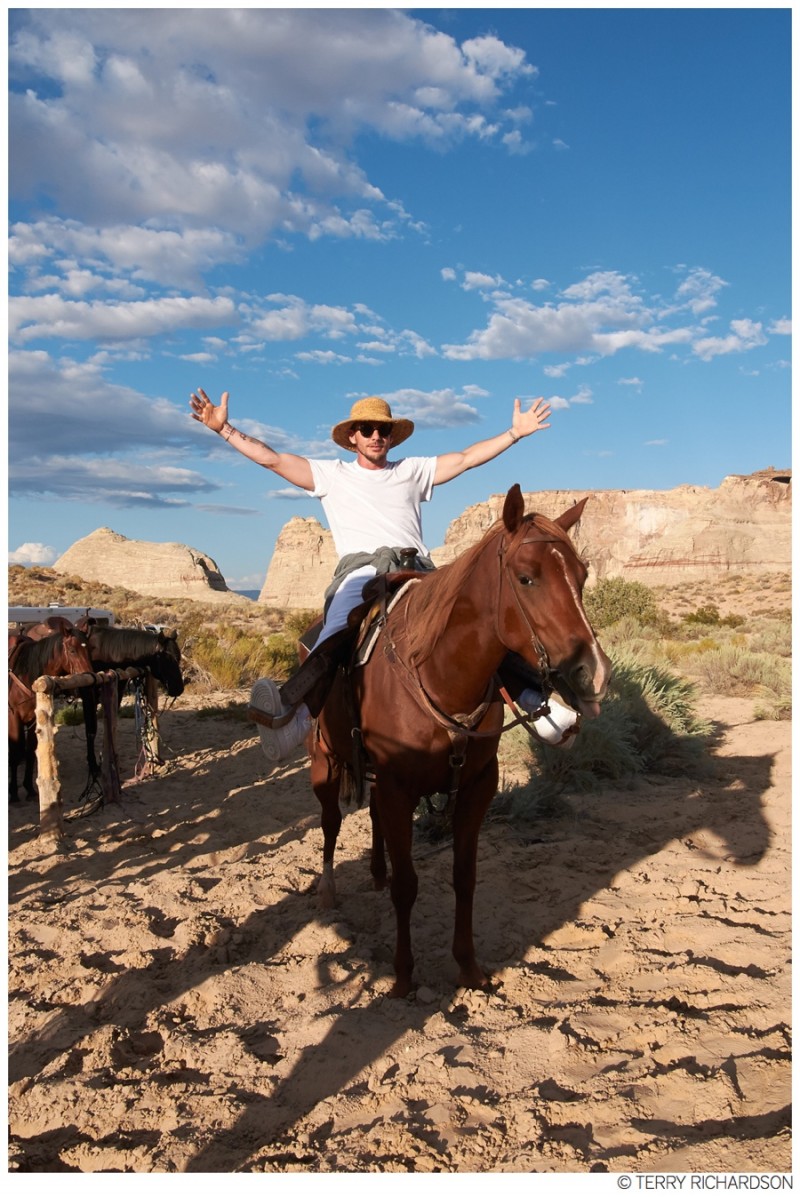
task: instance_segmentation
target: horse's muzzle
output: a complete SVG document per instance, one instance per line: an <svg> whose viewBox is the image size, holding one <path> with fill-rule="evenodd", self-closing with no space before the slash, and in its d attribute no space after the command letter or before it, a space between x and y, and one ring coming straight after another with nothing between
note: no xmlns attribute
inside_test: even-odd
<svg viewBox="0 0 800 1197"><path fill-rule="evenodd" d="M580 660L561 675L568 688L570 704L586 718L596 718L600 712L600 705L606 695L612 674L611 661L596 642L592 649L584 654Z"/></svg>

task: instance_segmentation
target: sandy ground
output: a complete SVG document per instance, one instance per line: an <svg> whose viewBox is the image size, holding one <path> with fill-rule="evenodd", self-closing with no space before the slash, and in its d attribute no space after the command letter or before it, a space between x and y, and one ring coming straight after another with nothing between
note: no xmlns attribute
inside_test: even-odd
<svg viewBox="0 0 800 1197"><path fill-rule="evenodd" d="M421 889L414 917L417 991L409 1000L389 1000L394 926L389 892L373 893L367 870L368 814L355 810L345 817L337 864L338 910L322 914L314 892L322 852L317 810L302 756L271 773L250 726L226 717L199 718L186 696L162 719L170 765L156 777L126 784L122 802L68 824L69 839L61 852L37 838L37 808L29 803L10 809L10 1171L15 1172L761 1172L790 1170L790 724L753 721L751 701L717 700L703 711L720 722L719 776L707 783L653 778L630 789L568 799L557 816L527 827L489 818L481 840L476 911L478 958L495 972L492 994L454 990L449 844L416 846ZM62 728L56 735L66 814L84 783L82 729ZM132 721L125 721L121 749L122 776L131 779L136 756Z"/></svg>

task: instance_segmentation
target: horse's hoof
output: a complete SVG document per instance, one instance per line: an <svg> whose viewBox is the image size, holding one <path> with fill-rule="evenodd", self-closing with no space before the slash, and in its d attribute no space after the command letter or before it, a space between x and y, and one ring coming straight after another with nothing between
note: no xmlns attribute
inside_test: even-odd
<svg viewBox="0 0 800 1197"><path fill-rule="evenodd" d="M336 892L329 887L320 885L317 891L320 907L324 910L330 910L336 907Z"/></svg>
<svg viewBox="0 0 800 1197"><path fill-rule="evenodd" d="M412 990L412 984L410 980L403 980L397 979L394 983L388 995L392 999L399 999L406 998Z"/></svg>
<svg viewBox="0 0 800 1197"><path fill-rule="evenodd" d="M493 988L491 976L486 974L477 964L473 967L460 970L457 984L459 988L466 988L476 990L491 991Z"/></svg>

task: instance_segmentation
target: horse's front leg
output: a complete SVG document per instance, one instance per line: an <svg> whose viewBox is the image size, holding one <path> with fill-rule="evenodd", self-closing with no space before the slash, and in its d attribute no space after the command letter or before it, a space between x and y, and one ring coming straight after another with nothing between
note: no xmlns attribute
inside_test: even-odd
<svg viewBox="0 0 800 1197"><path fill-rule="evenodd" d="M387 880L387 869L385 853L385 844L375 797L375 791L373 786L370 792L371 842L370 869L375 890L380 892L385 888Z"/></svg>
<svg viewBox="0 0 800 1197"><path fill-rule="evenodd" d="M90 776L93 780L99 775L100 769L95 752L95 742L98 728L97 709L97 691L95 687L87 687L79 691L83 714L86 743L87 763Z"/></svg>
<svg viewBox="0 0 800 1197"><path fill-rule="evenodd" d="M37 781L37 734L35 725L24 728L24 754L25 766L23 784L28 800L37 800L39 795Z"/></svg>
<svg viewBox="0 0 800 1197"><path fill-rule="evenodd" d="M310 748L312 788L321 806L321 825L323 833L323 865L317 891L322 909L332 909L336 903L336 893L334 877L334 855L342 820L339 802L340 780L340 768L333 758L328 757L317 744Z"/></svg>
<svg viewBox="0 0 800 1197"><path fill-rule="evenodd" d="M390 891L396 915L395 982L390 993L391 997L405 997L411 991L414 961L411 946L410 923L411 913L417 896L418 880L412 861L413 813L414 807L400 788L380 778L374 790L380 832L388 850L391 866Z"/></svg>
<svg viewBox="0 0 800 1197"><path fill-rule="evenodd" d="M458 985L469 988L486 989L491 981L476 960L473 937L473 906L477 867L477 851L480 828L486 811L497 789L498 773L497 761L495 757L476 778L465 784L458 794L453 819L454 844L453 873L453 884L455 895L455 923L453 943L453 954L459 966Z"/></svg>
<svg viewBox="0 0 800 1197"><path fill-rule="evenodd" d="M145 677L145 701L150 711L150 720L148 728L150 747L155 763L160 765L164 763L162 755L162 747L159 724L159 680L149 673ZM121 689L119 700L121 705L123 694Z"/></svg>

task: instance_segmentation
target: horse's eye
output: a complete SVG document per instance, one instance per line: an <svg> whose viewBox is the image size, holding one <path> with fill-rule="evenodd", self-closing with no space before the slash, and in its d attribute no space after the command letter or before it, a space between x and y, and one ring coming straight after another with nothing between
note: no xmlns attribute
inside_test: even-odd
<svg viewBox="0 0 800 1197"><path fill-rule="evenodd" d="M521 585L525 586L529 586L533 584L533 579L526 575L519 575L518 579Z"/></svg>

